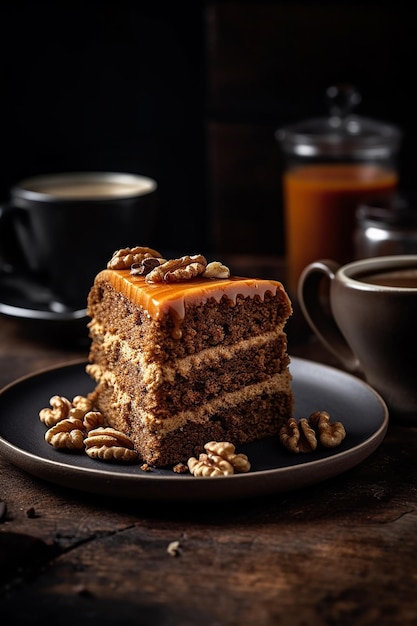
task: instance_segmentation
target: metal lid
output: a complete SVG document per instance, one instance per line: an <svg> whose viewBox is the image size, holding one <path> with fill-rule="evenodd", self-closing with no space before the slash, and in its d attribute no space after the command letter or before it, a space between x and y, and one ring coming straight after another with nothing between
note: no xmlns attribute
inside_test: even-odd
<svg viewBox="0 0 417 626"><path fill-rule="evenodd" d="M284 153L304 157L318 157L322 156L355 158L380 159L392 157L398 150L402 135L401 131L397 126L369 118L359 116L352 113L352 109L360 103L361 97L358 91L351 85L336 85L328 88L326 94L329 112L329 117L316 118L310 119L278 129L275 135Z"/></svg>

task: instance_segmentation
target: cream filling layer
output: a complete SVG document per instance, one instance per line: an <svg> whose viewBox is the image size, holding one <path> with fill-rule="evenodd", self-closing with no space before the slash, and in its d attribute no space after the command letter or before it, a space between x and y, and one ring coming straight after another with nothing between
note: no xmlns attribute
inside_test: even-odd
<svg viewBox="0 0 417 626"><path fill-rule="evenodd" d="M168 363L164 364L150 363L142 352L131 348L126 340L121 340L118 336L108 332L104 332L103 328L96 328L104 338L102 342L102 347L105 353L112 353L117 346L120 361L137 365L140 369L144 383L150 391L164 382L174 383L176 375L187 377L192 370L211 367L220 361L226 361L234 359L239 352L244 352L254 348L261 348L280 336L287 340L281 329L276 330L244 340L230 346L215 346L177 360L173 364Z"/></svg>
<svg viewBox="0 0 417 626"><path fill-rule="evenodd" d="M94 367L94 378L99 382L104 382L113 388L114 405L133 405L136 419L140 420L143 427L161 435L165 435L184 426L189 422L204 424L210 417L220 410L229 409L260 396L265 393L270 394L281 392L285 394L291 394L291 382L292 378L289 368L265 381L247 386L237 391L224 394L202 405L196 409L182 411L169 418L163 419L156 419L153 414L144 411L133 402L131 397L120 389L113 373L108 371L102 371L99 366L93 365L90 370L92 375ZM91 366L86 366L88 371Z"/></svg>

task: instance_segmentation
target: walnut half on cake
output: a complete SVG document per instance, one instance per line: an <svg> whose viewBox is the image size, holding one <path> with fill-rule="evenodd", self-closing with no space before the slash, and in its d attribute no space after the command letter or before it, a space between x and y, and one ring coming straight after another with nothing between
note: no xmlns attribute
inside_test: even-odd
<svg viewBox="0 0 417 626"><path fill-rule="evenodd" d="M155 467L174 465L202 452L206 441L229 441L238 445L278 434L281 426L292 415L293 400L285 324L292 312L291 303L282 284L278 281L230 276L227 268L216 262L210 264L200 255L167 260L151 248L137 247L117 251L106 268L97 275L88 298L89 329L91 344L87 372L96 381L97 405L110 426L128 434L143 461Z"/></svg>

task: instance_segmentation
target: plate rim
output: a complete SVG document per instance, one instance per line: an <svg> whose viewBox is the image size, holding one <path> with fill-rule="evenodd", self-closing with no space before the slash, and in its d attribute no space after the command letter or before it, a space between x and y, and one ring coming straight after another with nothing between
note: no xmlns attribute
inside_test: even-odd
<svg viewBox="0 0 417 626"><path fill-rule="evenodd" d="M350 373L332 366L300 357L290 356L291 364L308 367L313 366L337 376L348 378L365 389L381 407L381 420L379 426L363 441L349 448L325 457L314 459L307 458L298 464L252 471L247 473L223 477L197 478L188 474L159 475L146 472L139 474L120 473L110 467L88 468L50 459L21 448L5 439L1 433L1 414L0 418L0 454L14 465L31 475L50 483L79 491L129 499L174 500L196 501L251 497L296 490L309 485L321 482L345 472L359 464L374 452L384 439L389 423L389 413L385 401L367 382ZM24 383L38 377L87 365L87 358L67 361L26 374L5 385L0 391L0 400L6 393ZM316 479L312 470L306 477L306 467L310 470L321 469L320 477ZM170 486L170 493L161 495L158 491L166 484ZM288 474L291 478L290 483L287 487L278 479L285 479ZM137 486L137 493L132 493L131 485ZM333 471L327 474L326 469L333 466ZM79 482L79 478L87 480L84 484Z"/></svg>

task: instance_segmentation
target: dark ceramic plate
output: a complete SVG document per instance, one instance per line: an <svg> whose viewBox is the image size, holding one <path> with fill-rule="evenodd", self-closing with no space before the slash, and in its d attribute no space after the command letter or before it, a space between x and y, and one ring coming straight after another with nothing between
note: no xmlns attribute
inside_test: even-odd
<svg viewBox="0 0 417 626"><path fill-rule="evenodd" d="M39 410L49 405L49 398L56 394L71 398L79 394L84 395L93 389L93 383L85 372L85 363L73 363L60 367L39 372L10 384L0 392L0 453L8 460L25 471L41 479L67 487L92 493L134 499L199 501L250 497L297 489L336 476L357 465L371 454L383 440L388 424L388 412L384 401L371 387L357 378L333 368L302 359L292 358L291 365L295 398L295 417L308 417L314 410L325 410L330 413L332 421L343 421L348 435L339 447L332 449L321 449L309 454L294 454L286 451L276 437L239 447L236 451L248 454L252 467L250 473L214 478L197 478L187 474L177 474L171 470L154 470L147 472L140 469L140 465L115 465L91 459L83 452L62 451L55 449L45 442L44 435L46 428L38 416Z"/></svg>

